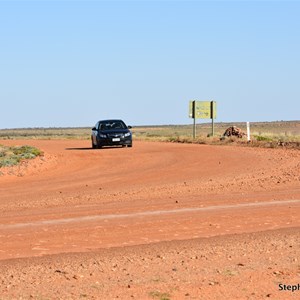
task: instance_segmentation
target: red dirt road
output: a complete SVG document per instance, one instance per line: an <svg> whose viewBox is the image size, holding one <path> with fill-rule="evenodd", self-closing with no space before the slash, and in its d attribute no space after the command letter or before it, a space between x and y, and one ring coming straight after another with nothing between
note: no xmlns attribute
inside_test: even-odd
<svg viewBox="0 0 300 300"><path fill-rule="evenodd" d="M99 150L91 150L89 141L48 140L5 141L0 142L7 145L26 144L33 145L45 151L45 157L31 161L19 167L1 170L3 174L0 178L0 267L2 271L0 278L0 299L48 298L53 299L78 299L82 297L93 299L115 298L128 299L135 297L139 299L217 299L225 294L231 295L229 299L261 299L262 295L279 299L300 298L300 292L279 291L278 282L274 283L274 278L285 274L286 284L300 283L299 252L300 201L300 150L290 150L143 142L135 142L134 148L110 148ZM172 277L189 257L208 257L209 264L204 267L198 259L192 260L180 274L181 285ZM230 253L240 262L247 256L247 271L243 273L245 263L237 262L233 270L226 274L220 269L228 267L228 257ZM66 290L59 279L59 275L69 284L72 280L77 281ZM217 278L202 285L209 272ZM212 249L219 249L219 254L209 258ZM263 290L262 294L255 294L255 287ZM278 257L277 249L281 250L282 260ZM234 287L235 283L240 285L239 293ZM246 284L254 274L259 276ZM78 272L80 264L86 265ZM157 276L163 280L153 281ZM101 268L95 268L100 261ZM172 276L165 276L169 271ZM209 291L214 288L215 294Z"/></svg>

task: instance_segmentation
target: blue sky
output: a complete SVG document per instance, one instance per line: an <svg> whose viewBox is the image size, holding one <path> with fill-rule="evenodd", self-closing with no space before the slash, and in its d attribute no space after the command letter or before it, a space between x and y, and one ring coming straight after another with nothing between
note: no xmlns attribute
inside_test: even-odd
<svg viewBox="0 0 300 300"><path fill-rule="evenodd" d="M193 122L188 117L188 100L216 100L218 108L217 122L300 120L300 86L299 82L300 64L300 2L276 1L84 1L2 1L0 5L0 97L1 108L0 128L35 127L93 126L98 119L121 118L130 125L189 124Z"/></svg>

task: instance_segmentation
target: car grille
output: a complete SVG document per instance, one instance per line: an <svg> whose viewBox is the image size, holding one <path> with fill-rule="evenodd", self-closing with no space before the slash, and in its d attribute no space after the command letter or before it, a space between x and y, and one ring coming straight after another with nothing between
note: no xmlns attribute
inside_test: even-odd
<svg viewBox="0 0 300 300"><path fill-rule="evenodd" d="M106 135L110 138L122 138L123 136L123 134L108 134Z"/></svg>

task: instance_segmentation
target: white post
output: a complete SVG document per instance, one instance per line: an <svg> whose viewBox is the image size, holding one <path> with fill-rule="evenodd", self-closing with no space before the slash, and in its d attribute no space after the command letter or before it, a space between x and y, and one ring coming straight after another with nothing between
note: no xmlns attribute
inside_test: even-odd
<svg viewBox="0 0 300 300"><path fill-rule="evenodd" d="M250 137L250 122L247 122L247 140L249 143L251 138Z"/></svg>

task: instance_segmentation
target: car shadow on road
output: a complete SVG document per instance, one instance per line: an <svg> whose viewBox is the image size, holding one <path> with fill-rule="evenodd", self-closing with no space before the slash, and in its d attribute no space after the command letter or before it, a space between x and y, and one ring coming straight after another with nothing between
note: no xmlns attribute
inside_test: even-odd
<svg viewBox="0 0 300 300"><path fill-rule="evenodd" d="M100 149L96 149L91 147L76 147L70 148L66 148L64 149L70 151L81 150L79 151L93 150L95 151L96 150L100 151L108 149L118 149L123 148L122 146L120 147L104 147Z"/></svg>
<svg viewBox="0 0 300 300"><path fill-rule="evenodd" d="M78 148L80 147L76 148L77 147L73 148L65 148L65 150L96 150L91 147L82 147Z"/></svg>

